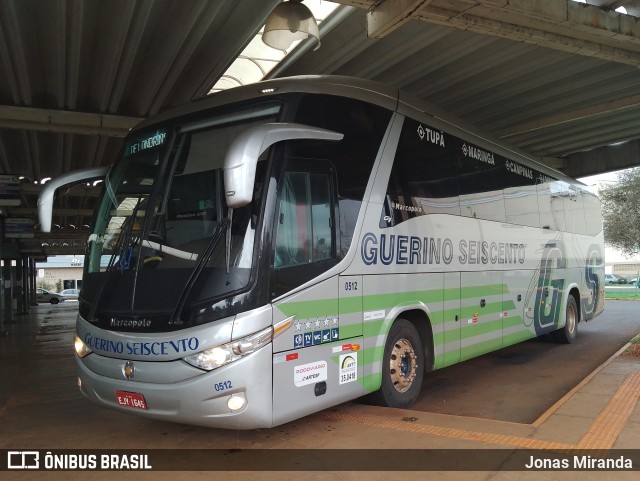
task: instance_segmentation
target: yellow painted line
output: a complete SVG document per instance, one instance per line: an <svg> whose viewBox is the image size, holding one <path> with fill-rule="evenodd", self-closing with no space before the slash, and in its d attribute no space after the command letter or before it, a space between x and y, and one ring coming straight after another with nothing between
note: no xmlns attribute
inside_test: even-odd
<svg viewBox="0 0 640 481"><path fill-rule="evenodd" d="M471 431L454 428L395 421L379 416L362 415L332 411L324 411L315 415L324 420L334 421L429 435L520 448L547 450L553 449L566 451L576 449L608 449L612 447L620 434L640 397L640 371L635 371L629 375L577 444L572 444L514 436Z"/></svg>
<svg viewBox="0 0 640 481"><path fill-rule="evenodd" d="M318 414L321 418L325 420L346 422L356 424L422 434L426 434L455 439L480 442L515 447L533 449L547 449L568 450L574 448L574 445L514 436L469 431L452 428L393 421L381 417L333 412L326 411Z"/></svg>
<svg viewBox="0 0 640 481"><path fill-rule="evenodd" d="M607 449L612 448L620 433L631 415L640 396L640 371L636 371L628 376L603 410L589 428L576 446L580 449Z"/></svg>
<svg viewBox="0 0 640 481"><path fill-rule="evenodd" d="M603 369L608 365L630 346L631 342L629 342L604 362L588 375L578 384L568 392L534 421L531 425L536 428L540 426L545 422L577 392L587 384Z"/></svg>

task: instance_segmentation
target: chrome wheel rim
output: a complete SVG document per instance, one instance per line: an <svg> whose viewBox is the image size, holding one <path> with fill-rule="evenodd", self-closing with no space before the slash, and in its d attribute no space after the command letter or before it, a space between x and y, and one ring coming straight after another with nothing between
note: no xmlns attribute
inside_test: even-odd
<svg viewBox="0 0 640 481"><path fill-rule="evenodd" d="M576 311L574 306L573 305L569 305L567 309L566 320L566 329L568 333L572 334L575 332L576 326Z"/></svg>
<svg viewBox="0 0 640 481"><path fill-rule="evenodd" d="M390 375L393 386L398 392L403 393L410 389L415 379L418 365L414 349L410 341L403 338L396 341L391 352L390 361Z"/></svg>

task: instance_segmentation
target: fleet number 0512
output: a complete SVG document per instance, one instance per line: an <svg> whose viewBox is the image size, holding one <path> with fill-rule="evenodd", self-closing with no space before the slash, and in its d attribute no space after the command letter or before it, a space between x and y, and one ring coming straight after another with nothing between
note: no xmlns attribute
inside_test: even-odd
<svg viewBox="0 0 640 481"><path fill-rule="evenodd" d="M345 292L346 291L354 291L358 290L358 285L357 281L346 281L344 285Z"/></svg>

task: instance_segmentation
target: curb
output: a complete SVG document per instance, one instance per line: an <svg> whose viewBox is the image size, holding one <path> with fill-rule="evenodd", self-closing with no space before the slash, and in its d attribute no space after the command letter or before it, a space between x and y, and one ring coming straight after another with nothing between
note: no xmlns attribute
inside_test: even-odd
<svg viewBox="0 0 640 481"><path fill-rule="evenodd" d="M538 428L546 421L561 407L577 392L585 386L599 373L607 366L622 354L632 344L632 340L631 340L625 344L625 345L612 355L588 375L548 409L544 413L531 423L531 426Z"/></svg>

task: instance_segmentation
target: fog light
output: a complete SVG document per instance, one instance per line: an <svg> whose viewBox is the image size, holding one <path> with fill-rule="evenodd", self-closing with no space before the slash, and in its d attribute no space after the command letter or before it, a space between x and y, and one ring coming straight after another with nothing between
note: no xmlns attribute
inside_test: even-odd
<svg viewBox="0 0 640 481"><path fill-rule="evenodd" d="M81 391L82 387L82 383L81 378L78 377L77 382L77 386Z"/></svg>
<svg viewBox="0 0 640 481"><path fill-rule="evenodd" d="M237 411L245 407L247 402L245 397L241 394L233 394L228 400L227 405L231 411Z"/></svg>

